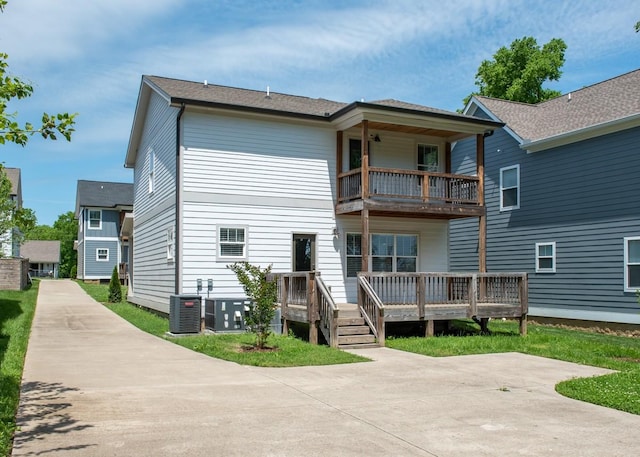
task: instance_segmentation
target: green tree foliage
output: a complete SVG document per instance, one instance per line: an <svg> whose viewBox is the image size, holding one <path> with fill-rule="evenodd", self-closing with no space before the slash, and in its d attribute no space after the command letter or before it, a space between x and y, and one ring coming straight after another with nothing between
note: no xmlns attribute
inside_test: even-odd
<svg viewBox="0 0 640 457"><path fill-rule="evenodd" d="M33 92L33 86L19 78L8 73L8 55L0 52L0 145L9 142L25 146L30 137L37 133L46 139L56 140L59 134L70 141L76 114L63 113L55 114L43 113L40 123L34 124L27 122L21 125L17 120L17 113L6 112L10 101L24 99L30 97ZM7 0L0 0L0 12L3 12L7 4Z"/></svg>
<svg viewBox="0 0 640 457"><path fill-rule="evenodd" d="M638 21L635 25L635 29L636 33L640 32L640 21Z"/></svg>
<svg viewBox="0 0 640 457"><path fill-rule="evenodd" d="M479 91L470 95L464 101L465 105L473 95L482 95L490 97L533 104L559 96L561 92L541 87L546 80L558 81L562 73L560 69L565 61L564 54L567 47L564 41L558 38L552 39L541 48L534 37L523 37L512 42L509 48L501 47L494 55L492 60L484 60L481 64L476 75L475 84L479 87Z"/></svg>
<svg viewBox="0 0 640 457"><path fill-rule="evenodd" d="M122 301L122 291L118 273L118 267L115 265L110 279L109 286L109 294L108 303L118 303Z"/></svg>
<svg viewBox="0 0 640 457"><path fill-rule="evenodd" d="M72 269L77 265L77 251L73 249L74 243L77 238L78 225L73 210L66 213L59 215L58 219L54 222L53 227L46 225L37 225L30 230L26 232L25 237L29 240L58 240L62 243L60 247L61 253L61 260L59 272L59 276L62 278L72 277Z"/></svg>
<svg viewBox="0 0 640 457"><path fill-rule="evenodd" d="M252 265L247 262L237 262L226 267L230 269L235 273L247 296L251 301L248 314L246 318L246 322L252 333L256 334L256 347L263 349L271 332L270 326L275 314L276 309L277 291L277 284L273 281L268 281L268 276L272 269L271 265L263 269L258 266Z"/></svg>

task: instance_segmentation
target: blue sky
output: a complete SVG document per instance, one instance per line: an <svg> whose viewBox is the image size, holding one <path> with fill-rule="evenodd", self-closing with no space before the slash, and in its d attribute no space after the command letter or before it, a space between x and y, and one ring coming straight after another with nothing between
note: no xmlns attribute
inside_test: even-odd
<svg viewBox="0 0 640 457"><path fill-rule="evenodd" d="M35 95L9 106L9 112L18 111L21 121L37 120L43 112L79 112L73 141L48 142L36 137L24 148L12 145L0 146L0 160L8 167L21 167L24 205L34 210L40 224L52 224L59 215L74 209L77 179L133 182L133 171L122 167L142 74L149 74L254 89L263 89L305 96L326 98L345 102L391 98L454 111L461 107L461 100L475 89L474 76L482 59L490 59L498 48L524 36L534 36L541 45L553 38L563 38L568 45L562 79L546 86L565 93L640 68L640 34L634 33L634 25L640 18L638 0L539 0L356 1L130 0L10 0L0 17L0 50L9 54L9 72L33 82Z"/></svg>

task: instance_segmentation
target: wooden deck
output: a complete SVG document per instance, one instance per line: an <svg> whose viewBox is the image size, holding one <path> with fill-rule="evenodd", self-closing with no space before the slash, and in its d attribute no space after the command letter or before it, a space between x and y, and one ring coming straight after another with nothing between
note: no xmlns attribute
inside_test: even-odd
<svg viewBox="0 0 640 457"><path fill-rule="evenodd" d="M356 309L378 345L384 346L385 322L426 322L426 336L434 335L434 321L470 318L486 324L488 318L514 318L520 320L520 334L526 334L528 303L527 273L358 273L358 301ZM318 272L277 273L272 276L278 281L278 297L284 323L283 331L288 331L288 321L309 323L309 338L312 343L317 343L319 330L331 346L340 346L340 335L345 333L346 329L341 329L341 325L358 325L344 321L345 316L341 316L341 308L334 301Z"/></svg>

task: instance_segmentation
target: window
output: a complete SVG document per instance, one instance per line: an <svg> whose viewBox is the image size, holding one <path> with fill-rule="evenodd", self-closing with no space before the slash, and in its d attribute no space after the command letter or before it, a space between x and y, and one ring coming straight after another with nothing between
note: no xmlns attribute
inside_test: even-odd
<svg viewBox="0 0 640 457"><path fill-rule="evenodd" d="M418 241L418 235L371 234L371 271L376 272L417 272ZM347 233L346 257L347 265L347 277L356 277L358 271L362 271L361 234Z"/></svg>
<svg viewBox="0 0 640 457"><path fill-rule="evenodd" d="M353 233L347 233L346 238L346 251L347 273L347 277L357 277L357 272L362 270L361 235Z"/></svg>
<svg viewBox="0 0 640 457"><path fill-rule="evenodd" d="M172 227L168 229L167 230L167 260L172 261L174 260L175 253L175 249L174 228Z"/></svg>
<svg viewBox="0 0 640 457"><path fill-rule="evenodd" d="M240 228L220 227L218 231L219 249L218 256L224 258L246 258L246 245L245 228Z"/></svg>
<svg viewBox="0 0 640 457"><path fill-rule="evenodd" d="M89 228L91 229L95 229L100 230L101 228L101 210L89 210Z"/></svg>
<svg viewBox="0 0 640 457"><path fill-rule="evenodd" d="M509 210L518 209L520 206L520 180L519 165L512 166L500 169L500 210Z"/></svg>
<svg viewBox="0 0 640 457"><path fill-rule="evenodd" d="M154 189L155 173L155 155L154 151L150 149L149 152L149 166L148 173L149 171L148 178L148 191L149 193L153 193Z"/></svg>
<svg viewBox="0 0 640 457"><path fill-rule="evenodd" d="M107 248L100 248L96 249L96 260L100 262L105 262L109 260L109 249Z"/></svg>
<svg viewBox="0 0 640 457"><path fill-rule="evenodd" d="M634 292L640 289L640 237L626 237L624 241L625 271L625 291L630 292Z"/></svg>
<svg viewBox="0 0 640 457"><path fill-rule="evenodd" d="M536 243L536 272L547 273L554 273L556 270L556 245L554 241L550 243Z"/></svg>
<svg viewBox="0 0 640 457"><path fill-rule="evenodd" d="M438 157L438 146L434 145L418 144L418 150L417 167L419 171L436 172L439 170Z"/></svg>

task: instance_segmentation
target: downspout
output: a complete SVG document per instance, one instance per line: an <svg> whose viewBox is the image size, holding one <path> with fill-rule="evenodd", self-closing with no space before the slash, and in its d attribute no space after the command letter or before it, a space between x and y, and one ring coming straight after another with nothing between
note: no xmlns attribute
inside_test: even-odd
<svg viewBox="0 0 640 457"><path fill-rule="evenodd" d="M174 248L175 283L174 288L176 295L180 294L180 281L181 277L180 273L181 257L180 246L181 208L182 185L181 150L181 119L185 109L185 103L182 103L176 119L176 180L175 225Z"/></svg>

